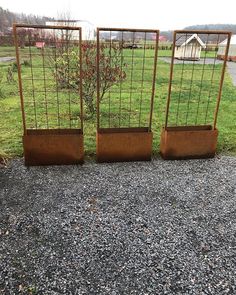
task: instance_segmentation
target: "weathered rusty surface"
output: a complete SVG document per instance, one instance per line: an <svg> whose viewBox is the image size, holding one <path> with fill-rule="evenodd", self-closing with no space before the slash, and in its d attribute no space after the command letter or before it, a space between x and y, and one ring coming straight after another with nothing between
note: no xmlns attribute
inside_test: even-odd
<svg viewBox="0 0 236 295"><path fill-rule="evenodd" d="M161 156L165 159L180 159L203 158L210 158L215 156L217 143L218 131L217 129L213 129L209 124L205 126L194 126L172 127L168 127L165 129L163 128L161 136L161 145L160 150Z"/></svg>
<svg viewBox="0 0 236 295"><path fill-rule="evenodd" d="M42 130L27 130L26 134L23 136L23 140L25 163L26 166L44 165L61 165L76 164L83 163L84 159L83 136L83 132L79 129L62 129L48 130L50 129Z"/></svg>
<svg viewBox="0 0 236 295"><path fill-rule="evenodd" d="M82 53L81 49L82 35L82 31L81 27L33 25L23 24L14 24L13 27L18 72L19 90L21 105L23 128L24 130L23 141L25 161L25 165L29 166L34 165L73 164L82 163L84 158L83 137L83 98L82 83L80 83L78 91L69 89L66 94L58 87L51 89L48 88L46 79L48 78L46 74L48 66L47 62L49 57L51 61L52 55L57 57L57 52L60 48L60 43L63 42L67 56L70 46L76 45L79 51L79 61L78 66L81 77L82 69ZM20 46L19 33L20 29L24 29L28 35L29 43L26 51L24 55L28 56L31 67L31 74L24 80L31 81L31 86L24 84L23 86L24 79L22 79L21 64L23 56L20 56L19 47ZM41 57L41 64L35 66L35 54L31 52L34 43L37 42L37 38L33 36L38 36L39 39L47 45L50 50L41 49L40 53ZM69 34L71 30L77 31L79 35L76 39L72 38L63 38ZM38 79L43 80L41 89L36 89L33 82ZM68 109L63 102L63 107L61 107L61 98L68 95L67 105L68 103ZM71 111L74 107L79 108L80 103L79 116L75 117ZM70 98L72 92L79 97L79 102ZM44 93L44 103L41 103L40 95L36 95L36 93ZM41 73L39 77L34 75L34 68ZM54 104L53 111L48 111L48 105ZM26 89L33 96L26 95L27 91L22 91ZM58 98L50 100L49 98L53 97L52 93ZM55 38L48 40L49 36L54 35ZM69 129L60 129L61 126L67 127ZM68 32L61 35L61 30ZM34 28L37 32L37 35L33 33ZM68 65L68 73L71 67ZM52 48L54 48L54 52L52 54ZM57 30L60 31L58 36ZM50 91L50 95L46 94ZM60 123L63 119L63 124Z"/></svg>
<svg viewBox="0 0 236 295"><path fill-rule="evenodd" d="M147 161L151 160L152 148L152 140L153 136L152 132L148 132L148 128L109 128L105 129L99 129L97 133L97 162L109 162L136 161Z"/></svg>

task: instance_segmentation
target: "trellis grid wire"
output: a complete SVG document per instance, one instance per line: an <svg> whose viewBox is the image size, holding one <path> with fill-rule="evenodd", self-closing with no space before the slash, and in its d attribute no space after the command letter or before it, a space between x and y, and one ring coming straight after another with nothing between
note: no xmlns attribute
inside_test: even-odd
<svg viewBox="0 0 236 295"><path fill-rule="evenodd" d="M217 59L217 53L219 44L226 39L227 42L224 54L227 56L229 48L231 33L223 31L188 31L183 30L174 32L170 73L169 87L166 112L165 129L169 126L181 126L212 125L215 130L224 78L226 65L226 57L223 61ZM195 41L189 42L193 35L196 35ZM201 47L199 57L196 53L200 46ZM176 51L181 50L182 58ZM199 39L203 43L199 45Z"/></svg>
<svg viewBox="0 0 236 295"><path fill-rule="evenodd" d="M151 130L156 74L159 31L157 30L119 29L111 28L97 28L97 110L97 128L121 128L146 127ZM110 70L110 77L116 80L111 85L104 93L104 80L109 74L106 65ZM112 76L112 71L117 70L118 76ZM108 66L105 61L109 62Z"/></svg>
<svg viewBox="0 0 236 295"><path fill-rule="evenodd" d="M82 86L80 82L82 65L81 48L81 28L68 26L53 26L33 25L15 24L13 28L18 68L19 85L24 133L25 135L29 129L68 129L79 128L83 129L83 115Z"/></svg>

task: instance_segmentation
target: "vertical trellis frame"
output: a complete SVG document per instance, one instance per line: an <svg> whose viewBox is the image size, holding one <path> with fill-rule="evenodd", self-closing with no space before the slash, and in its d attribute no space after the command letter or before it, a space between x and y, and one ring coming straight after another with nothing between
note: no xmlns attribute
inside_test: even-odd
<svg viewBox="0 0 236 295"><path fill-rule="evenodd" d="M216 126L221 97L226 65L230 42L231 33L224 31L194 31L179 30L174 31L168 95L167 101L165 125L162 131L160 152L164 159L178 159L214 157L216 151L218 132ZM218 44L224 40L227 40L227 45L224 52L225 56L223 61L218 61L217 56ZM196 46L202 46L197 51Z"/></svg>
<svg viewBox="0 0 236 295"><path fill-rule="evenodd" d="M153 135L151 129L155 88L157 57L159 34L159 30L128 29L106 28L98 28L97 31L97 161L102 162L125 161L145 161L151 159L152 149L152 139ZM104 81L108 75L108 80L115 81L104 91Z"/></svg>
<svg viewBox="0 0 236 295"><path fill-rule="evenodd" d="M17 65L18 69L19 90L24 134L23 135L23 141L25 164L26 166L37 165L47 165L72 164L83 163L84 154L83 135L83 111L81 73L82 66L81 37L82 33L80 27L13 24L13 30L16 52ZM72 79L72 73L76 78L76 83Z"/></svg>

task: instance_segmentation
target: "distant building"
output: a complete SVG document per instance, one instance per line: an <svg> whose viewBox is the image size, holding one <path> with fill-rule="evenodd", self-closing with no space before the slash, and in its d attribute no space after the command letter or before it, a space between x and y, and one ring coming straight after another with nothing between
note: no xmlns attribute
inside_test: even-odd
<svg viewBox="0 0 236 295"><path fill-rule="evenodd" d="M201 50L202 48L206 48L206 46L197 34L190 35L182 34L176 41L175 53L174 57L178 59L187 60L200 60L201 54Z"/></svg>
<svg viewBox="0 0 236 295"><path fill-rule="evenodd" d="M165 36L161 35L159 35L159 42L166 42L167 40L167 38ZM156 34L152 34L152 38L151 38L154 42L156 39Z"/></svg>
<svg viewBox="0 0 236 295"><path fill-rule="evenodd" d="M81 27L82 29L82 40L95 40L95 28L93 24L87 21L83 20L58 20L54 21L50 21L46 22L46 25L57 26L64 26ZM78 39L79 37L78 32L76 31L72 33L72 38L74 39Z"/></svg>
<svg viewBox="0 0 236 295"><path fill-rule="evenodd" d="M36 48L40 49L44 48L45 44L45 42L36 42L35 47L36 45Z"/></svg>
<svg viewBox="0 0 236 295"><path fill-rule="evenodd" d="M162 42L166 42L167 40L166 36L160 35L159 37L159 41Z"/></svg>
<svg viewBox="0 0 236 295"><path fill-rule="evenodd" d="M229 50L228 56L228 60L231 61L235 61L236 63L236 35L233 35L231 38ZM225 40L219 44L218 48L217 57L219 59L224 59L225 57L225 52L227 43L227 39Z"/></svg>

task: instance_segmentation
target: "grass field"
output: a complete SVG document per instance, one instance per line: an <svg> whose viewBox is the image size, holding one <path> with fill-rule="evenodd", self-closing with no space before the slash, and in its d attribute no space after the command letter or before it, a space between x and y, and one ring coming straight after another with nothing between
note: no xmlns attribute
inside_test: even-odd
<svg viewBox="0 0 236 295"><path fill-rule="evenodd" d="M202 97L198 108L198 114L196 115L195 108L198 98L200 85L196 82L193 86L189 85L191 65L186 65L182 85L183 90L179 102L179 95L180 65L176 65L174 74L172 100L170 108L170 124L176 124L176 110L178 107L178 123L183 125L187 122L188 125L199 124L212 123L216 97L218 86L212 89L213 97L208 98L209 88L212 87L209 83L209 74L203 77L202 92ZM11 63L0 63L0 79L2 78L0 86L0 106L1 110L0 123L0 155L15 156L22 156L23 151L21 138L22 132L22 127L20 107L20 100L18 94L17 73L14 71L14 81L7 82L6 77L8 68ZM218 127L220 131L218 143L218 152L226 154L231 154L236 155L236 89L232 84L230 76L226 73L220 110L218 120ZM156 89L152 130L154 134L153 150L156 155L159 149L160 132L164 122L166 101L168 88L170 65L158 59L157 70ZM140 116L140 107L141 103L140 98L135 96L135 91L139 86L139 73L137 69L133 78L134 82L131 89L134 93L132 97L132 114L129 119L130 126L135 126L139 123L142 125L147 125L148 120L150 84L142 85L147 96L144 95L142 103L142 111ZM84 122L85 148L87 155L94 155L96 148L96 118L94 117ZM107 93L101 105L102 118L101 122L105 128L111 119L114 126L118 125L116 114L118 110L114 104L109 104L110 97ZM10 56L14 56L14 48L4 47L0 47L0 57ZM122 114L121 125L127 121L127 116L131 111L124 106L121 109ZM26 65L22 65L22 76L24 81L30 74L30 67ZM53 82L49 82L51 75L50 71L46 72L47 80L47 87L52 89L56 86ZM123 92L121 97L124 105L129 104L130 97ZM166 56L170 56L171 50L159 50L159 57ZM193 80L198 81L201 79L201 71L196 70L194 74ZM130 86L128 80L123 83L123 90L130 91ZM24 86L26 96L30 97L30 92L26 80ZM67 94L65 90L65 98L61 98L61 109L67 102ZM35 86L39 92L42 87L42 82L38 82ZM215 75L215 81L219 78L220 65ZM76 106L77 103L77 96L70 97ZM33 124L33 114L30 115L28 124ZM52 102L56 100L52 93L48 98ZM153 71L149 71L146 76L150 80ZM108 107L110 112L109 119L105 116L108 111ZM214 52L209 52L207 57L213 56ZM44 99L43 95L38 97L39 101ZM38 124L44 125L46 121L42 121ZM74 107L75 117L78 110ZM141 51L137 50L135 54L139 55ZM38 74L39 78L42 74L39 70ZM127 75L129 75L129 69L127 69ZM53 105L51 111L55 111ZM205 68L210 69L210 65ZM115 91L116 86L112 87ZM36 63L40 63L39 59Z"/></svg>

